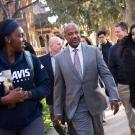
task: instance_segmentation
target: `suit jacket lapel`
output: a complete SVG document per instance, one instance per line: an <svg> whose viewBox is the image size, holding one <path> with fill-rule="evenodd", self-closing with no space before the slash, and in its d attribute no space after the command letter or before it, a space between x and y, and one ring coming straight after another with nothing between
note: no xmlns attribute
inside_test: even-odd
<svg viewBox="0 0 135 135"><path fill-rule="evenodd" d="M82 45L82 49L83 59L83 78L84 78L86 70L87 64L88 58L89 60L89 55L87 53L87 46L86 45Z"/></svg>
<svg viewBox="0 0 135 135"><path fill-rule="evenodd" d="M66 47L64 51L65 51L65 58L69 64L70 67L68 68L72 69L70 70L74 72L79 79L82 79L76 69L72 61L70 53L69 47Z"/></svg>

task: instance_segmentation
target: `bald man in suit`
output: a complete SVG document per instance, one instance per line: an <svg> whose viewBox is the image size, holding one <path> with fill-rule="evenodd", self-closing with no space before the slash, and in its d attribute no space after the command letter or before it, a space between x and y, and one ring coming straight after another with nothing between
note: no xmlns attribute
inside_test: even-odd
<svg viewBox="0 0 135 135"><path fill-rule="evenodd" d="M56 55L55 60L55 73L54 96L54 110L55 120L61 120L63 115L63 107L66 111L66 116L73 126L76 135L104 135L104 132L100 116L102 112L106 107L107 105L106 101L105 96L101 90L98 85L99 75L104 82L109 94L111 107L114 111L114 115L118 112L119 108L118 101L119 101L119 97L115 83L113 78L104 61L100 52L98 48L86 45L81 44L80 39L80 31L77 25L73 23L68 23L64 28L64 34L67 41L68 45L60 54ZM65 99L65 105L63 103Z"/></svg>
<svg viewBox="0 0 135 135"><path fill-rule="evenodd" d="M53 105L53 96L54 82L55 66L55 55L60 52L60 51L62 47L62 41L59 37L55 36L51 36L53 37L50 37L49 42L49 53L45 55L40 57L40 59L42 63L46 69L48 73L51 83L51 91L50 95L46 97L46 102L48 105L51 117L51 119L53 123L53 125L55 129L59 134L60 135L64 135L62 131L62 129L58 122L56 121L54 121Z"/></svg>

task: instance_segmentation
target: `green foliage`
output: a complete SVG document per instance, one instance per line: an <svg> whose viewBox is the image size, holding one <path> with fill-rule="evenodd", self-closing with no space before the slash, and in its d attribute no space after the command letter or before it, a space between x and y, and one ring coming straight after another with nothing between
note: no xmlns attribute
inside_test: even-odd
<svg viewBox="0 0 135 135"><path fill-rule="evenodd" d="M109 0L71 0L73 1L65 0L47 0L47 5L49 6L51 14L58 15L58 18L57 23L60 24L64 24L70 22L74 22L78 24L82 30L84 30L88 32L94 30L98 29L101 26L109 26L110 21L115 20L121 19L122 18L122 14L121 16L120 13L112 4Z"/></svg>
<svg viewBox="0 0 135 135"><path fill-rule="evenodd" d="M52 127L52 123L50 117L50 115L47 104L46 103L45 99L42 100L43 108L43 116L45 128L46 135L47 133L50 129Z"/></svg>
<svg viewBox="0 0 135 135"><path fill-rule="evenodd" d="M63 24L74 21L75 22L79 25L85 27L85 28L89 27L88 25L88 18L89 20L88 13L89 3L85 4L81 3L79 3L75 0L71 1L65 0L56 0L58 1L52 0L48 0L47 3L50 9L50 12L54 14L54 15L58 15L58 19L57 23L59 24ZM87 19L85 19L86 17Z"/></svg>
<svg viewBox="0 0 135 135"><path fill-rule="evenodd" d="M53 27L53 25L49 22L47 18L50 16L46 13L42 13L42 14L35 15L33 19L33 26L35 26L37 28L42 28L49 27Z"/></svg>

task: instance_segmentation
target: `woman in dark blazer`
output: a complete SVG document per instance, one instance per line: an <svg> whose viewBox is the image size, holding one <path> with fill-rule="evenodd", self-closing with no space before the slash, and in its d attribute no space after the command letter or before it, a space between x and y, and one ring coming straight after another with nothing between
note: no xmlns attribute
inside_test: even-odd
<svg viewBox="0 0 135 135"><path fill-rule="evenodd" d="M124 60L124 69L126 73L126 76L128 80L130 89L130 101L133 108L135 108L135 24L133 24L130 29L129 35L122 40L121 43L122 46L121 51L122 56Z"/></svg>
<svg viewBox="0 0 135 135"><path fill-rule="evenodd" d="M121 42L121 57L123 57L123 67L126 74L125 74L127 78L129 84L130 94L130 102L133 108L133 109L135 113L135 24L133 24L130 29L130 31L128 35L129 36L127 36L124 38L123 39ZM135 128L131 128L131 135L135 135Z"/></svg>

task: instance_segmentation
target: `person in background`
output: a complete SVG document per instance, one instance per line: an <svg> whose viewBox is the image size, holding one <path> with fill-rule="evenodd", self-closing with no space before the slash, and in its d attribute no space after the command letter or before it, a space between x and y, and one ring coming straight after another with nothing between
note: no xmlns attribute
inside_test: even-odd
<svg viewBox="0 0 135 135"><path fill-rule="evenodd" d="M120 99L123 105L124 106L128 121L130 129L131 129L131 135L132 133L132 132L135 128L135 112L133 110L131 105L129 101L130 99L130 95L128 79L126 77L126 73L123 66L123 59L124 58L120 57L120 47L121 49L120 43L123 38L128 35L128 27L126 23L124 22L120 22L115 25L115 34L117 38L117 43L113 46L110 49L109 56L109 60L108 62L109 68L114 78L118 88L118 92L120 96Z"/></svg>
<svg viewBox="0 0 135 135"><path fill-rule="evenodd" d="M88 45L92 45L92 42L88 37L81 35L81 43Z"/></svg>
<svg viewBox="0 0 135 135"><path fill-rule="evenodd" d="M109 50L112 45L112 43L108 41L107 36L107 32L104 30L100 30L99 32L98 30L97 36L99 43L100 47L99 47L103 55L103 58L107 65L108 65L108 62Z"/></svg>
<svg viewBox="0 0 135 135"><path fill-rule="evenodd" d="M58 37L62 40L62 45L64 45L65 38L64 37L61 33L58 33L54 35Z"/></svg>
<svg viewBox="0 0 135 135"><path fill-rule="evenodd" d="M55 36L51 36L53 37L50 37L49 42L49 53L45 55L40 57L40 59L42 63L46 69L48 73L49 77L51 81L51 94L50 92L49 96L46 97L46 102L48 105L50 113L51 119L53 123L53 125L55 129L59 134L59 135L63 135L61 128L61 126L59 125L60 124L54 121L53 105L53 95L54 83L55 67L55 55L59 53L61 51L62 47L62 41L59 37Z"/></svg>
<svg viewBox="0 0 135 135"><path fill-rule="evenodd" d="M25 41L24 46L25 44L25 48L24 49L35 55L36 55L36 53L32 46L29 42Z"/></svg>
<svg viewBox="0 0 135 135"><path fill-rule="evenodd" d="M107 65L108 67L108 60L109 50L112 45L111 42L108 41L107 36L107 32L105 30L101 30L97 32L97 38L99 42L99 45L98 46L101 51L101 52L103 56L103 58L105 62ZM108 96L109 95L108 92L104 86L104 85L101 79L99 81L101 88L105 88L106 95ZM103 119L103 123L107 122L105 120L105 112L103 112L102 119Z"/></svg>
<svg viewBox="0 0 135 135"><path fill-rule="evenodd" d="M66 116L70 122L75 132L73 135L104 135L104 132L102 122L100 118L101 113L106 107L106 100L104 96L101 92L98 86L98 75L100 75L109 91L111 106L114 110L114 114L118 113L119 107L118 102L119 98L114 80L105 63L102 57L98 48L85 45L81 44L80 39L80 30L78 26L74 23L68 23L64 28L64 34L67 41L68 45L64 50L55 57L55 70L54 93L54 115L56 121L61 121L63 118L63 107L65 110Z"/></svg>
<svg viewBox="0 0 135 135"><path fill-rule="evenodd" d="M42 105L40 101L46 96L49 95L50 91L50 81L47 73L44 67L40 62L40 61L35 55L31 55L31 56L33 63L34 68L32 72L31 69L28 64L24 55L25 41L24 36L24 32L22 28L16 21L11 19L8 19L1 22L0 23L0 135L44 135L44 126L42 116L42 109L43 109ZM9 88L9 83L4 84L7 76L4 76L4 73L8 73L8 77L9 75L11 77L10 82L10 86ZM7 90L8 87L8 92Z"/></svg>
<svg viewBox="0 0 135 135"><path fill-rule="evenodd" d="M125 37L121 42L121 56L123 59L123 64L124 70L126 74L127 79L129 84L130 96L130 102L133 108L134 113L135 111L135 24L133 24L130 29L130 31L128 35L128 36ZM135 127L131 128L131 135L135 135L135 128L133 128Z"/></svg>

